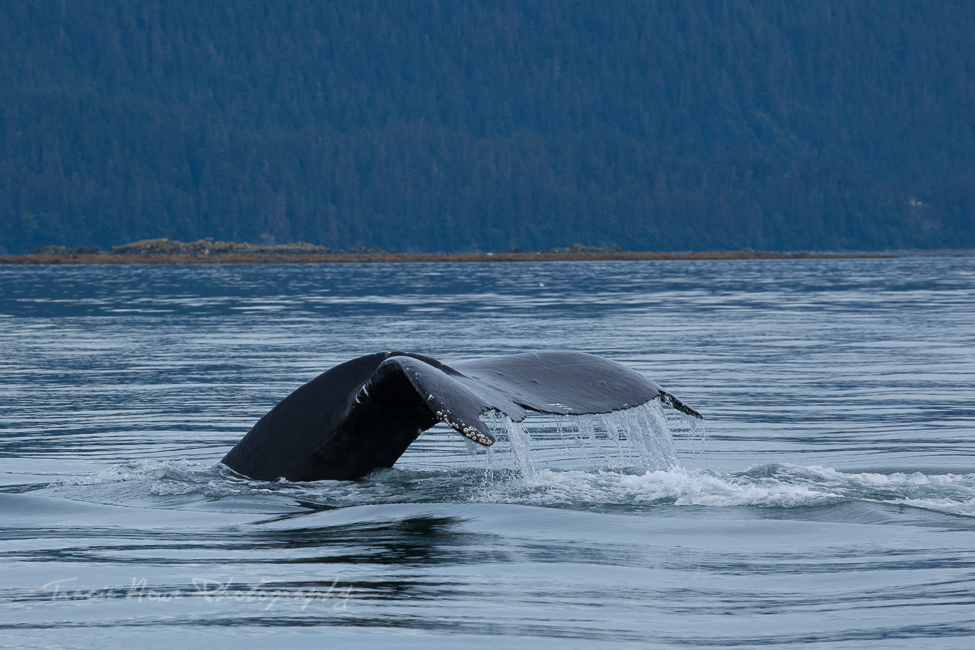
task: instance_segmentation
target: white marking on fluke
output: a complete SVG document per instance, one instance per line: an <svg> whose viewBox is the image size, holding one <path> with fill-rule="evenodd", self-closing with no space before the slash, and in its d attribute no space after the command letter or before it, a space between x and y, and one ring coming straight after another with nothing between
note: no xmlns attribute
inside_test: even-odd
<svg viewBox="0 0 975 650"><path fill-rule="evenodd" d="M479 431L473 426L459 424L450 420L449 415L438 409L436 416L443 422L453 429L469 439L484 446L490 446L494 444L493 440Z"/></svg>

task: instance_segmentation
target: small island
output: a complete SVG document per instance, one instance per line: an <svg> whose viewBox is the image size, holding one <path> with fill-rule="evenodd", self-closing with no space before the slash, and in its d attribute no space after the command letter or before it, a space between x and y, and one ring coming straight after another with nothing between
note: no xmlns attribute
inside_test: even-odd
<svg viewBox="0 0 975 650"><path fill-rule="evenodd" d="M306 243L270 245L216 241L210 238L188 243L162 238L133 242L104 250L97 248L72 248L56 245L42 247L26 255L0 256L0 264L32 265L49 264L103 265L122 264L146 264L163 265L186 264L379 263L603 261L642 260L721 260L874 258L897 257L889 253L772 252L738 251L712 252L673 252L625 251L617 247L598 247L575 244L571 246L532 252L517 249L494 252L434 253L407 253L375 248L337 250Z"/></svg>

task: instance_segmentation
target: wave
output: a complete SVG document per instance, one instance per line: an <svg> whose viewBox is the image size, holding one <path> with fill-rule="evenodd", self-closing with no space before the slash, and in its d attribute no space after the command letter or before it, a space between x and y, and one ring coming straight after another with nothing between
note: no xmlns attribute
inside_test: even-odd
<svg viewBox="0 0 975 650"><path fill-rule="evenodd" d="M602 505L634 505L728 507L751 506L755 507L798 508L856 502L909 506L949 514L975 517L975 474L871 473L847 473L820 466L801 466L786 464L757 466L743 472L725 473L678 467L662 470L649 470L642 474L631 474L602 471L591 472L541 470L531 479L485 486L481 494L485 500L509 503L527 503L539 505L583 504Z"/></svg>
<svg viewBox="0 0 975 650"><path fill-rule="evenodd" d="M488 421L499 443L487 450L479 445L463 444L452 431L427 431L395 468L375 471L363 480L306 482L258 481L243 478L225 466L189 461L139 461L115 465L89 475L70 477L50 484L41 490L54 496L109 504L180 508L205 502L223 502L223 507L255 508L260 506L329 508L394 503L496 503L584 509L668 507L747 507L797 509L855 502L904 506L952 515L975 517L975 474L950 474L845 472L825 467L776 464L757 466L738 473L682 468L677 458L707 438L695 419L664 409L653 403L610 415L574 417L555 416L529 423L529 429L502 416Z"/></svg>
<svg viewBox="0 0 975 650"><path fill-rule="evenodd" d="M820 466L773 464L754 467L742 472L719 472L679 467L639 471L615 469L535 469L529 476L517 469L479 469L381 470L360 481L325 481L306 483L252 481L237 476L225 467L185 461L142 461L118 465L89 475L63 479L41 490L53 496L105 503L175 507L195 501L236 500L285 503L321 508L410 502L427 503L498 503L572 508L635 507L748 507L793 509L855 502L905 506L953 515L975 517L975 474L873 473L850 473Z"/></svg>

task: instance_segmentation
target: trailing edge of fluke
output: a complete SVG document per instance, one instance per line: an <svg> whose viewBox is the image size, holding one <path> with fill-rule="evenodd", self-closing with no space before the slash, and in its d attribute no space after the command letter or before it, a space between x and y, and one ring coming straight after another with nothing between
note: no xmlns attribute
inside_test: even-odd
<svg viewBox="0 0 975 650"><path fill-rule="evenodd" d="M391 467L420 433L441 421L476 443L489 446L495 441L481 415L489 411L499 411L515 421L523 421L528 411L567 415L598 414L636 407L655 399L695 418L702 416L651 381L621 364L585 353L571 352L528 353L463 362L448 366L426 356L399 352L383 352L353 359L332 368L293 392L262 417L221 461L233 470L252 479L301 481L358 479L376 468Z"/></svg>

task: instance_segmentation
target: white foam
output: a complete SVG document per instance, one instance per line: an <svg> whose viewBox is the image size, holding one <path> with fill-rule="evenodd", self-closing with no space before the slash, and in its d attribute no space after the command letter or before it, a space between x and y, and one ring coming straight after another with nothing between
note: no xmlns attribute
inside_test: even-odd
<svg viewBox="0 0 975 650"><path fill-rule="evenodd" d="M232 496L303 500L336 506L407 502L484 502L567 507L634 506L765 507L792 508L858 502L908 506L953 515L975 517L975 474L873 473L848 473L825 467L782 464L758 466L742 472L718 472L680 467L672 430L685 440L704 440L702 432L689 417L672 415L654 402L639 408L601 416L552 416L516 423L500 415L487 422L499 441L490 449L462 440L451 430L426 434L393 470L379 470L360 482L321 481L312 483L266 482L246 480L223 466L189 461L139 461L117 465L92 474L63 478L44 489L57 495L116 503L194 495L210 500Z"/></svg>
<svg viewBox="0 0 975 650"><path fill-rule="evenodd" d="M818 491L807 486L776 482L757 482L741 477L721 475L702 470L691 470L675 467L667 470L648 470L645 474L635 475L603 470L599 471L569 470L565 471L539 470L533 479L517 479L485 485L478 497L486 501L538 505L659 505L724 507L731 506L766 506L791 507L823 504L843 496L830 491Z"/></svg>
<svg viewBox="0 0 975 650"><path fill-rule="evenodd" d="M532 478L509 474L484 483L472 499L479 501L553 506L650 505L721 507L747 506L789 508L817 506L856 501L910 506L954 515L975 516L975 475L871 474L848 474L827 468L777 465L757 468L741 473L723 473L678 467L636 474L607 470L537 470Z"/></svg>

